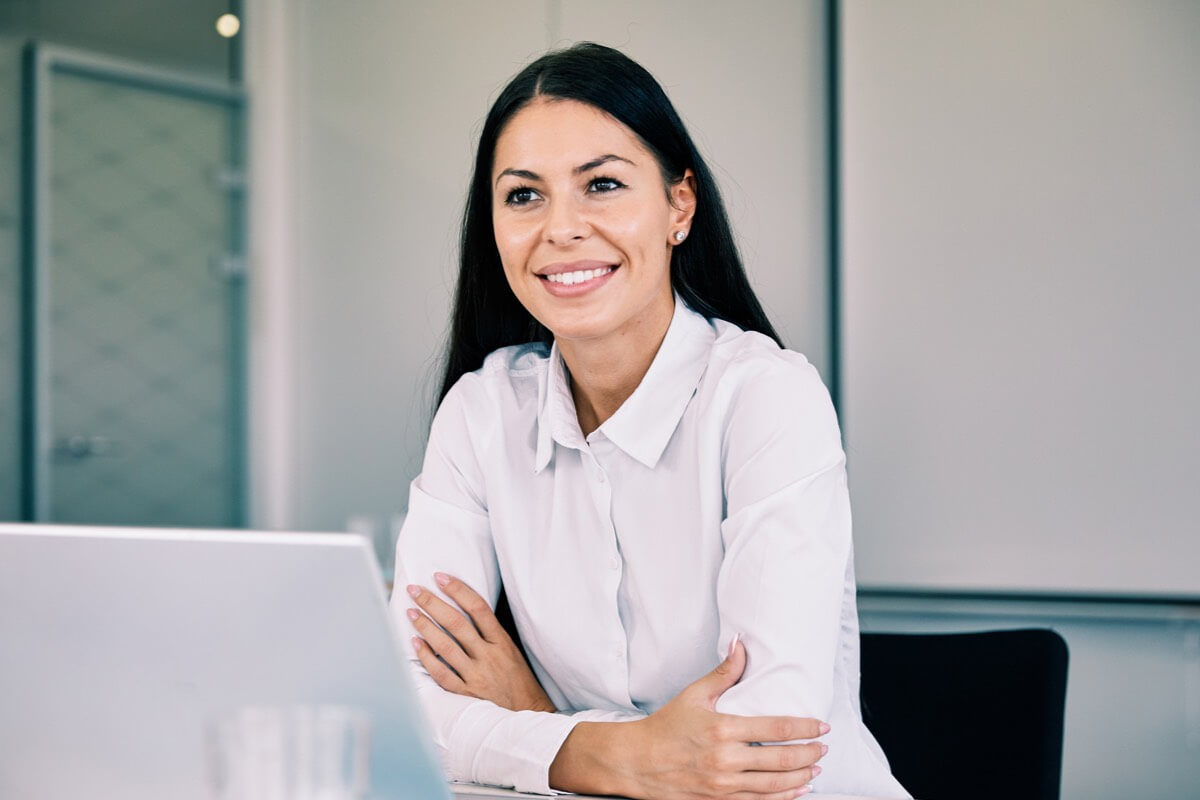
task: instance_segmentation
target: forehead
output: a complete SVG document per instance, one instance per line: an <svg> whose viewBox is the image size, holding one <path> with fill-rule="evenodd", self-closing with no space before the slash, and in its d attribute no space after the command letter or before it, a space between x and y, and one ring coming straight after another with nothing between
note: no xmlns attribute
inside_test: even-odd
<svg viewBox="0 0 1200 800"><path fill-rule="evenodd" d="M653 165L653 156L629 128L607 113L593 106L574 100L537 98L516 113L502 130L497 142L493 162L493 176L505 169L527 169L543 174L556 170L570 170L601 155L617 155L635 162L640 166Z"/></svg>

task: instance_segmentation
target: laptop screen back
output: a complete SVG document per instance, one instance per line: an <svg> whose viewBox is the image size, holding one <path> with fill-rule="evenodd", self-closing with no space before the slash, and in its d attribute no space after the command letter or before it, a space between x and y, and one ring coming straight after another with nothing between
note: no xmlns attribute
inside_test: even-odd
<svg viewBox="0 0 1200 800"><path fill-rule="evenodd" d="M200 799L210 797L207 737L212 722L246 705L342 704L365 709L372 717L371 797L438 799L449 796L408 677L406 659L388 617L382 581L368 542L352 535L0 525L0 798L120 797L129 800Z"/></svg>

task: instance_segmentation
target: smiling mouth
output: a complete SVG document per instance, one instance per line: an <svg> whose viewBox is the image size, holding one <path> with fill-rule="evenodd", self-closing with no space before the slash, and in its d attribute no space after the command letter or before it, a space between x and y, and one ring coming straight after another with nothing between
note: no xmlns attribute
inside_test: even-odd
<svg viewBox="0 0 1200 800"><path fill-rule="evenodd" d="M613 266L601 267L603 268L556 273L548 275L538 276L550 282L565 285L572 285L589 281L608 274L617 268Z"/></svg>

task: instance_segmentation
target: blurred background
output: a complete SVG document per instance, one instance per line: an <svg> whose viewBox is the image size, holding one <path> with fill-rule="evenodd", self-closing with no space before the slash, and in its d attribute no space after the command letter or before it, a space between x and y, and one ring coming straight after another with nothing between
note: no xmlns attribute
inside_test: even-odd
<svg viewBox="0 0 1200 800"><path fill-rule="evenodd" d="M548 48L588 39L622 48L661 79L721 182L752 281L788 344L815 363L838 403L848 451L863 625L868 630L960 630L1033 625L1056 628L1071 646L1063 797L1195 796L1200 780L1200 430L1200 4L1191 0L1018 0L981 4L936 0L760 0L751 3L546 0L327 3L316 0L0 0L0 520L361 531L386 548L421 462L454 279L455 239L476 137L490 101L517 69ZM1020 789L1020 765L1003 764L996 776Z"/></svg>

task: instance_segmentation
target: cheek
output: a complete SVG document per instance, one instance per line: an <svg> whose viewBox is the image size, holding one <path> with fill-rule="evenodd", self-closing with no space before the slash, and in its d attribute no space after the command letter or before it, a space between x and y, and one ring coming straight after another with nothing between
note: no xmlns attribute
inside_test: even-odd
<svg viewBox="0 0 1200 800"><path fill-rule="evenodd" d="M502 261L507 269L509 263L518 249L519 239L513 226L502 221L493 219L493 235Z"/></svg>
<svg viewBox="0 0 1200 800"><path fill-rule="evenodd" d="M625 211L621 225L631 240L636 240L648 245L652 241L657 245L659 239L665 240L670 221L670 210L661 196L639 198L636 206Z"/></svg>
<svg viewBox="0 0 1200 800"><path fill-rule="evenodd" d="M527 215L505 215L493 218L493 234L497 243L498 249L512 251L529 248L531 241L535 241L538 228L538 221L535 216Z"/></svg>
<svg viewBox="0 0 1200 800"><path fill-rule="evenodd" d="M506 277L510 285L519 295L523 287L520 278L526 272L531 251L527 233L521 226L493 219L493 228L497 249Z"/></svg>
<svg viewBox="0 0 1200 800"><path fill-rule="evenodd" d="M665 259L669 252L666 244L670 222L668 214L661 204L653 204L645 203L641 208L613 215L609 222L608 229L612 237L622 243L622 247L632 256L636 254L639 261L655 263L661 259Z"/></svg>

